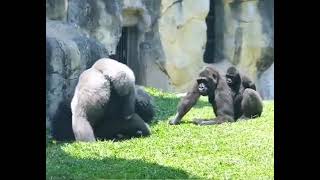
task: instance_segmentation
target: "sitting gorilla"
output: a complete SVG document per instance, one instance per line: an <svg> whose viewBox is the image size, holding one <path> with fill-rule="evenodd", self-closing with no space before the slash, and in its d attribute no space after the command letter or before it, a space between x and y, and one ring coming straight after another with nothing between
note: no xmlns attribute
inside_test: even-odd
<svg viewBox="0 0 320 180"><path fill-rule="evenodd" d="M117 61L108 58L104 58L95 62L93 66L82 73L79 78L71 104L72 118L72 128L76 140L81 141L94 141L97 139L126 138L143 136L147 136L151 134L149 127L145 121L151 121L154 115L153 107L150 101L151 97L139 87L135 85L135 76L131 69L127 66ZM142 119L140 115L147 119ZM140 100L136 98L140 96Z"/></svg>
<svg viewBox="0 0 320 180"><path fill-rule="evenodd" d="M235 119L244 119L253 118L261 116L262 111L263 109L263 105L262 100L259 94L256 90L256 86L255 85L248 77L244 75L240 75L240 74L236 68L232 66L232 67L228 68L226 75L227 82L229 86L230 88L231 86L234 102L234 107Z"/></svg>
<svg viewBox="0 0 320 180"><path fill-rule="evenodd" d="M213 68L212 65L208 65L200 72L199 77L195 83L192 89L188 92L186 96L182 98L178 107L178 111L174 119L169 122L169 124L173 125L177 124L181 121L183 117L196 103L200 96L200 95L204 96L208 96L208 101L212 104L213 110L216 116L216 118L209 120L200 119L196 119L192 122L199 125L207 125L218 124L226 122L234 122L234 109L233 105L232 92L230 88L227 84L225 78L218 73L218 71Z"/></svg>

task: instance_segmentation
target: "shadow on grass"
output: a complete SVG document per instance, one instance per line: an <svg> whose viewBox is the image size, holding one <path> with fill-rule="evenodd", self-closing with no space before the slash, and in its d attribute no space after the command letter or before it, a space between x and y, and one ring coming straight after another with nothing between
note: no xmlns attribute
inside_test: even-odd
<svg viewBox="0 0 320 180"><path fill-rule="evenodd" d="M129 160L120 158L112 157L105 157L101 159L80 159L72 156L67 153L61 149L61 145L56 145L49 150L47 150L46 175L46 179L111 179L125 179L129 178L140 179L175 179L198 178L193 176L182 170L169 167L162 166L155 163L151 163L140 160Z"/></svg>

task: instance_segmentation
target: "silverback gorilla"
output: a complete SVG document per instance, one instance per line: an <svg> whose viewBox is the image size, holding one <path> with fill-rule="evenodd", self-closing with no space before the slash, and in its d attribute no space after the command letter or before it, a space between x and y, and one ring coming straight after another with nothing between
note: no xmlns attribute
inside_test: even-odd
<svg viewBox="0 0 320 180"><path fill-rule="evenodd" d="M201 119L197 119L193 120L194 123L200 125L207 125L218 124L226 122L234 122L234 109L233 105L232 92L230 88L226 82L225 78L219 74L217 70L211 65L208 65L201 71L193 87L187 94L185 97L183 97L178 106L178 110L176 115L174 119L168 122L172 125L178 124L181 121L183 117L196 103L200 96L208 96L208 99L212 106L214 112L216 116L214 119L207 120Z"/></svg>
<svg viewBox="0 0 320 180"><path fill-rule="evenodd" d="M72 128L76 140L81 141L94 141L97 139L125 138L147 136L151 134L149 127L146 122L151 120L154 114L153 107L146 98L150 98L148 94L135 85L135 79L134 74L129 67L117 61L108 58L104 58L99 60L90 68L86 70L80 75L78 83L75 90L74 96L71 102L72 120ZM144 116L145 120L138 114L145 114ZM142 106L136 109L136 105ZM141 99L137 99L137 97L141 97Z"/></svg>
<svg viewBox="0 0 320 180"><path fill-rule="evenodd" d="M232 90L232 94L234 102L234 107L235 119L246 119L253 118L261 116L262 111L263 109L263 105L262 100L259 94L256 90L256 86L255 85L248 77L244 75L240 75L239 71L234 67L233 66L229 68L228 69L226 75L226 79L229 86Z"/></svg>

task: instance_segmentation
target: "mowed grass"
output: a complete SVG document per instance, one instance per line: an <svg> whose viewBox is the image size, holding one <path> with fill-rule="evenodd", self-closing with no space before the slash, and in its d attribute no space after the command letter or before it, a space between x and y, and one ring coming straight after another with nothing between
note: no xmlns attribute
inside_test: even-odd
<svg viewBox="0 0 320 180"><path fill-rule="evenodd" d="M103 141L92 143L74 142L76 143L58 143L48 139L46 151L46 175L47 179L185 179L189 178L204 179L274 179L274 105L273 101L268 101L264 102L264 111L261 117L250 120L211 126L197 126L190 123L183 123L180 125L172 126L168 125L168 120L172 118L175 114L177 105L180 99L176 95L162 92L153 88L148 88L147 91L154 97L157 110L157 115L154 122L151 126L152 130L152 136L145 138L137 138L119 142L107 141ZM214 116L212 109L206 97L202 97L197 104L184 118L184 122L188 122L195 118L210 118Z"/></svg>

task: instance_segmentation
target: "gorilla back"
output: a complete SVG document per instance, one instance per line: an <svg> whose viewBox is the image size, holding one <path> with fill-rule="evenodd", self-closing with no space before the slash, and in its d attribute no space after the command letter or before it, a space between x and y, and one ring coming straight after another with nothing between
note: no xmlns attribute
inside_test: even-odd
<svg viewBox="0 0 320 180"><path fill-rule="evenodd" d="M71 104L72 116L72 127L76 140L85 141L95 141L96 138L108 139L117 137L118 135L130 137L140 135L145 136L150 135L150 130L147 124L143 120L135 111L136 98L135 81L134 73L132 71L129 67L117 61L108 58L104 58L99 60L89 69L85 71L80 75Z"/></svg>

